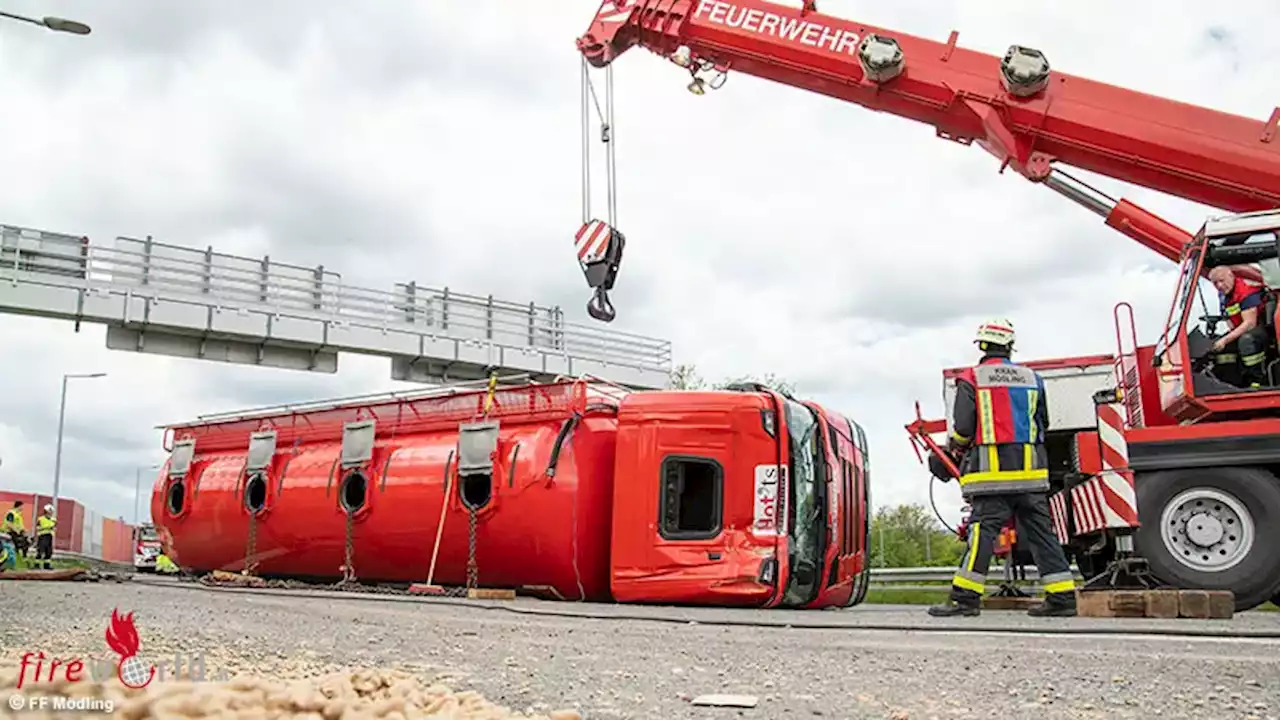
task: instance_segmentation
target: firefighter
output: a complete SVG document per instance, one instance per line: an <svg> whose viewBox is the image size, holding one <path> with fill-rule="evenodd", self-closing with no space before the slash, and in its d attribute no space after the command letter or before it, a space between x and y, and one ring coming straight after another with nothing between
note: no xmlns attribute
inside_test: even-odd
<svg viewBox="0 0 1280 720"><path fill-rule="evenodd" d="M43 564L43 569L48 570L52 569L51 559L52 560L56 522L54 515L54 506L46 503L43 514L36 521L37 538L36 553L36 561L37 565Z"/></svg>
<svg viewBox="0 0 1280 720"><path fill-rule="evenodd" d="M979 615L985 580L997 536L1013 516L1040 572L1046 601L1027 611L1032 616L1076 616L1075 582L1066 557L1052 527L1047 498L1049 483L1044 435L1049 426L1043 379L1034 371L1010 361L1016 335L1009 320L996 320L979 326L974 340L983 354L978 366L968 369L958 378L947 451L958 463L962 496L972 508L968 545L954 578L948 602L930 608L928 614L939 617Z"/></svg>
<svg viewBox="0 0 1280 720"><path fill-rule="evenodd" d="M1215 353L1215 370L1225 382L1248 388L1260 388L1265 382L1265 360L1268 337L1260 316L1264 302L1264 288L1239 276L1227 267L1214 267L1207 275L1219 293L1221 308L1231 328L1228 333L1214 342L1212 348Z"/></svg>

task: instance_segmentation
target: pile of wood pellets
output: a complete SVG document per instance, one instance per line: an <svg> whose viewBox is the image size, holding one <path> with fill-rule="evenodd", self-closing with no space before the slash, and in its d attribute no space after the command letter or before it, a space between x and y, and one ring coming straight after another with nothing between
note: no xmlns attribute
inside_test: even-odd
<svg viewBox="0 0 1280 720"><path fill-rule="evenodd" d="M224 682L157 681L142 690L128 689L116 679L103 683L90 680L26 683L18 690L18 666L9 662L0 668L0 718L77 718L106 713L123 720L142 720L148 718L213 718L339 720L413 720L424 717L457 720L582 720L579 713L570 709L529 717L494 704L472 691L455 692L442 685L428 685L412 674L388 670L362 670L306 680L284 681L243 675Z"/></svg>

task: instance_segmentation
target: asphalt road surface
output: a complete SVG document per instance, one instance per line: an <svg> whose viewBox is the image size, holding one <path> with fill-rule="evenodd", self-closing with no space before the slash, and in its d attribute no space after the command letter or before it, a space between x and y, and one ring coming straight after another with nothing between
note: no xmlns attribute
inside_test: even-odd
<svg viewBox="0 0 1280 720"><path fill-rule="evenodd" d="M1230 621L1126 621L1091 619L1030 619L1019 613L987 613L976 619L940 622L923 616L923 608L868 606L842 611L792 612L646 608L518 601L514 603L394 599L390 601L339 598L321 593L266 596L167 585L0 582L0 657L13 660L26 651L44 650L45 655L111 657L103 636L113 608L135 612L143 658L152 663L203 653L206 674L242 672L292 678L357 667L400 668L464 689L473 689L519 712L575 707L587 718L922 718L1280 718L1280 613L1245 613ZM1140 633L1163 628L1249 632L1272 636L1251 638L1063 635L1056 631L1120 628ZM693 706L690 699L715 692L758 697L755 709ZM956 628L969 632L868 629L868 625ZM609 615L609 619L524 614L510 610ZM770 627L720 625L724 622L770 622Z"/></svg>

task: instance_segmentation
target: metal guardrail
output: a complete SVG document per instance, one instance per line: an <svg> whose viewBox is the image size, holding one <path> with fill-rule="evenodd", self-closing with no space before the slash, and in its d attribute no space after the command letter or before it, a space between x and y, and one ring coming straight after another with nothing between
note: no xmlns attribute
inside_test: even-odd
<svg viewBox="0 0 1280 720"><path fill-rule="evenodd" d="M892 568L873 568L870 572L872 582L879 584L906 583L946 583L950 581L955 573L955 567L938 567ZM1025 577L1028 582L1039 579L1039 572L1034 568L1026 568ZM1001 575L1000 566L994 566L987 576L990 581L997 580ZM1070 569L1078 579L1084 579L1078 568L1074 566Z"/></svg>
<svg viewBox="0 0 1280 720"><path fill-rule="evenodd" d="M87 554L70 551L54 550L52 559L83 563L91 567L119 571L128 569L133 570L133 562L124 562L105 560Z"/></svg>
<svg viewBox="0 0 1280 720"><path fill-rule="evenodd" d="M607 370L571 367L574 360L630 371L627 384L663 387L672 365L671 342L591 324L565 322L562 308L518 303L401 282L386 291L344 284L342 276L321 266L307 267L278 262L268 257L252 258L119 236L111 247L92 243L82 237L0 224L0 281L27 292L6 291L6 311L133 327L171 328L180 331L240 337L328 351L362 352L413 361L435 358L546 373L615 375ZM543 361L520 360L521 356L542 356Z"/></svg>

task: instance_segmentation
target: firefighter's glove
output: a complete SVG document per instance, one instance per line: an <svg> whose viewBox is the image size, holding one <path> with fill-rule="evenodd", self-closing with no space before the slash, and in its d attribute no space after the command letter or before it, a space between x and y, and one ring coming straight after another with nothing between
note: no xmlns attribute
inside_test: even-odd
<svg viewBox="0 0 1280 720"><path fill-rule="evenodd" d="M944 460L935 453L931 452L928 458L928 466L932 475L943 482L948 482L956 477L947 466Z"/></svg>

